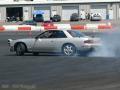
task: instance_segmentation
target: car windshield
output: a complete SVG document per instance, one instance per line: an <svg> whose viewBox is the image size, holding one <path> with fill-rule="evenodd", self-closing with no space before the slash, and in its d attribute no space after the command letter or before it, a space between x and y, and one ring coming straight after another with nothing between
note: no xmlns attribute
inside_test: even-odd
<svg viewBox="0 0 120 90"><path fill-rule="evenodd" d="M73 37L84 37L86 35L82 33L78 30L67 30L68 33Z"/></svg>
<svg viewBox="0 0 120 90"><path fill-rule="evenodd" d="M54 15L54 17L59 17L59 15Z"/></svg>

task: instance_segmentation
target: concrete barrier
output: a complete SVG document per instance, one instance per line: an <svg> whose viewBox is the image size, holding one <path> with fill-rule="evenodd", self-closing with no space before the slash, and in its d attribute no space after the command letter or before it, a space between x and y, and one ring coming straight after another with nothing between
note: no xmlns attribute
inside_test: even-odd
<svg viewBox="0 0 120 90"><path fill-rule="evenodd" d="M31 31L31 27L18 27L18 31Z"/></svg>
<svg viewBox="0 0 120 90"><path fill-rule="evenodd" d="M5 31L16 31L18 28L17 29L18 25L3 25L3 26L5 29Z"/></svg>
<svg viewBox="0 0 120 90"><path fill-rule="evenodd" d="M74 25L70 27L72 28L70 29L74 29L77 30L75 29L79 30L77 29L84 30L85 30L85 25Z"/></svg>
<svg viewBox="0 0 120 90"><path fill-rule="evenodd" d="M45 25L44 30L56 29L58 29L57 26L46 26Z"/></svg>
<svg viewBox="0 0 120 90"><path fill-rule="evenodd" d="M96 24L86 24L85 29L88 29L86 30L91 29L98 29L98 25Z"/></svg>
<svg viewBox="0 0 120 90"><path fill-rule="evenodd" d="M111 29L112 27L113 26L105 25L98 25L98 29Z"/></svg>
<svg viewBox="0 0 120 90"><path fill-rule="evenodd" d="M37 31L44 30L44 27L38 26L31 26L31 31Z"/></svg>
<svg viewBox="0 0 120 90"><path fill-rule="evenodd" d="M2 26L0 26L0 31L4 31L6 29Z"/></svg>
<svg viewBox="0 0 120 90"><path fill-rule="evenodd" d="M69 24L54 24L54 26L58 27L56 28L60 30L61 29L69 29L67 30L71 29L71 25Z"/></svg>
<svg viewBox="0 0 120 90"><path fill-rule="evenodd" d="M73 29L78 30L88 30L86 31L90 30L94 30L105 29L103 30L107 29L111 29L112 27L111 23L103 23L99 24L91 24L81 25L77 25L63 24L54 24L54 26L44 26L46 27L42 26L38 26L24 25L6 25L0 26L0 30L1 32L6 31L41 31L55 29L53 30L57 29L59 30L63 29L67 30L65 29L69 30Z"/></svg>
<svg viewBox="0 0 120 90"><path fill-rule="evenodd" d="M112 27L113 26L109 23L110 24L106 23L102 23L100 24L86 24L86 29L111 29Z"/></svg>

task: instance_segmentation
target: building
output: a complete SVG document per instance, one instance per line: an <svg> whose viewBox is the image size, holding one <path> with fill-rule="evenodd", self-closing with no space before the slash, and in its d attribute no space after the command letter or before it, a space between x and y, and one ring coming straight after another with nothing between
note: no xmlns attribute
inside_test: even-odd
<svg viewBox="0 0 120 90"><path fill-rule="evenodd" d="M0 21L6 21L6 18L14 16L22 18L22 20L26 20L33 19L33 12L36 10L40 10L44 12L44 14L43 15L46 20L49 20L51 16L56 15L54 14L59 14L62 18L62 20L69 20L72 13L78 13L80 17L82 13L86 14L87 13L97 13L101 14L103 20L104 19L115 19L115 20L120 18L120 0L88 0L4 0L0 1Z"/></svg>

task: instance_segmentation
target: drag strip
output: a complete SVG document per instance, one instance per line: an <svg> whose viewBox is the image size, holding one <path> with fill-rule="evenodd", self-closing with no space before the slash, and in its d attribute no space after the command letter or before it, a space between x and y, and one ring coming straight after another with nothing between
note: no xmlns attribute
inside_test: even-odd
<svg viewBox="0 0 120 90"><path fill-rule="evenodd" d="M0 33L0 88L1 90L5 88L9 90L18 90L18 88L28 90L37 90L35 89L42 90L119 90L120 88L120 58L118 57L83 57L77 56L69 57L54 55L44 55L34 56L30 54L23 56L16 56L15 53L11 53L9 52L9 48L7 44L7 39L10 38L15 39L20 38L31 37L31 33L26 32L22 33L16 32L7 32L5 33ZM39 33L35 32L33 34L32 32L32 37L37 34ZM5 85L7 86L9 87L5 87Z"/></svg>

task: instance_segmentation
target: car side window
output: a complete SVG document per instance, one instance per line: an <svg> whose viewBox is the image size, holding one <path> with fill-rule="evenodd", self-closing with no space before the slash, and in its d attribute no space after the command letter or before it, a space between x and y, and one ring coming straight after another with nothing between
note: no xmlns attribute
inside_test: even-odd
<svg viewBox="0 0 120 90"><path fill-rule="evenodd" d="M44 32L41 34L36 37L38 38L67 38L67 37L64 33L63 31L47 31L45 32Z"/></svg>
<svg viewBox="0 0 120 90"><path fill-rule="evenodd" d="M44 32L37 37L39 38L49 38L51 36L52 32L48 31Z"/></svg>
<svg viewBox="0 0 120 90"><path fill-rule="evenodd" d="M63 31L53 31L53 32L50 36L49 38L67 38L67 37L64 33Z"/></svg>

